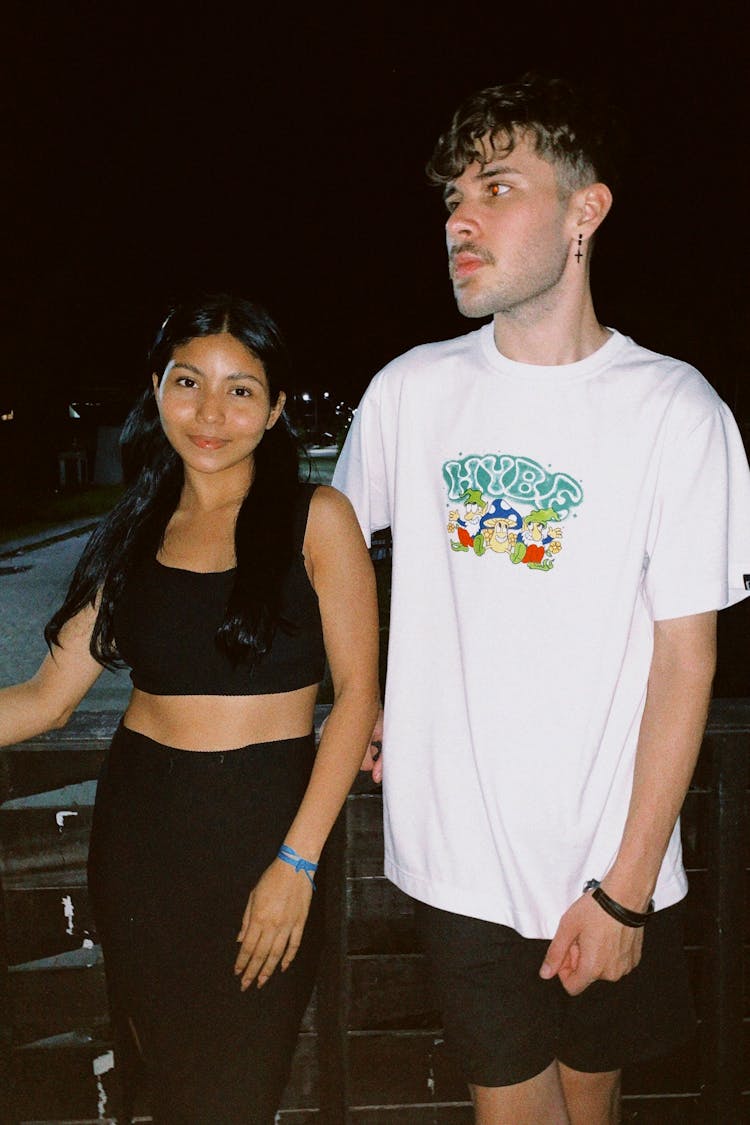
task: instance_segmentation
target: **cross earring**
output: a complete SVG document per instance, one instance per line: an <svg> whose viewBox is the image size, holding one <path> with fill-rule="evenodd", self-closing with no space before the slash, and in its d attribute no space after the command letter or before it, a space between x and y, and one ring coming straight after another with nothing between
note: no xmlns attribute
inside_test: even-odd
<svg viewBox="0 0 750 1125"><path fill-rule="evenodd" d="M578 237L577 250L575 254L576 259L580 263L582 256L582 249L581 251L583 235L579 232Z"/></svg>

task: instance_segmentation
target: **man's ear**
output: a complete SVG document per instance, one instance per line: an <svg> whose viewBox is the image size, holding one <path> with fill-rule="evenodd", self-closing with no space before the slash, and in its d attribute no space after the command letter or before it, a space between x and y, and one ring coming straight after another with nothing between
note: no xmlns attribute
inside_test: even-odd
<svg viewBox="0 0 750 1125"><path fill-rule="evenodd" d="M574 235L577 239L579 232L586 241L591 238L608 214L613 202L612 194L607 184L596 182L574 192L569 212L575 228Z"/></svg>

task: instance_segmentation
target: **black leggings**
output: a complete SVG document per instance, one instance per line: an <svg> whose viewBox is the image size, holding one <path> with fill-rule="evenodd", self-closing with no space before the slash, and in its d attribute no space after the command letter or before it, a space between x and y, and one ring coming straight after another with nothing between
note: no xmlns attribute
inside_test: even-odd
<svg viewBox="0 0 750 1125"><path fill-rule="evenodd" d="M126 1079L134 1067L133 1045L136 1041L149 1078L153 1119L161 1125L271 1125L287 1078L300 1023L311 994L322 940L322 892L316 891L299 953L285 974L278 969L264 987L242 993L233 966L237 951L236 939L249 892L276 855L305 792L314 756L314 736L253 745L230 751L191 752L168 747L120 726L114 738L98 784L89 859L89 886L104 956L116 1048Z"/></svg>

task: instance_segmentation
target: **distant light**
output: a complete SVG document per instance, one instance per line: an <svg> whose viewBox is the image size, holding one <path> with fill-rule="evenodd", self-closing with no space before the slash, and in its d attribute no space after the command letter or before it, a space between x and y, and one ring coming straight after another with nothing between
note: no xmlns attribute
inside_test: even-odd
<svg viewBox="0 0 750 1125"><path fill-rule="evenodd" d="M311 400L311 395L308 393L304 393L301 395L302 401L306 402L310 402Z"/></svg>
<svg viewBox="0 0 750 1125"><path fill-rule="evenodd" d="M325 391L327 392L323 392L323 397L324 399L328 399L330 396L329 392Z"/></svg>
<svg viewBox="0 0 750 1125"><path fill-rule="evenodd" d="M70 404L68 408L69 418L80 420L80 415L75 408L73 404Z"/></svg>
<svg viewBox="0 0 750 1125"><path fill-rule="evenodd" d="M10 411L0 414L0 421L5 422L14 420L14 410L10 410Z"/></svg>

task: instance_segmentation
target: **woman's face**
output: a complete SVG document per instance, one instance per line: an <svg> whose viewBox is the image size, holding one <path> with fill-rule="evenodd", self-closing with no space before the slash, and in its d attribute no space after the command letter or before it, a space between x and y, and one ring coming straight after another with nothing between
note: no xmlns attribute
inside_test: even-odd
<svg viewBox="0 0 750 1125"><path fill-rule="evenodd" d="M262 362L229 332L192 339L176 348L160 379L156 372L152 377L160 418L166 436L186 467L200 473L251 472L254 452L267 430L275 424L283 409L286 396L281 391L275 403L271 404L267 377Z"/></svg>

